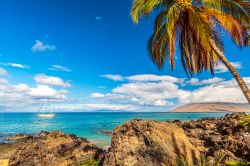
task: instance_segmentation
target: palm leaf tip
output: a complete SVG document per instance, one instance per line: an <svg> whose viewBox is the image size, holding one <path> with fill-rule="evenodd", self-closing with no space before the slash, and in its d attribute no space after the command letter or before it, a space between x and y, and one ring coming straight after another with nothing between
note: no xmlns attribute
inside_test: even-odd
<svg viewBox="0 0 250 166"><path fill-rule="evenodd" d="M139 20L138 14L135 10L134 12L135 9L132 9L131 11L131 15L132 21L136 24L138 24Z"/></svg>
<svg viewBox="0 0 250 166"><path fill-rule="evenodd" d="M149 15L150 11L151 12L158 6L162 3L162 0L134 0L132 5L131 12L131 16L134 23L138 24L139 20L141 17Z"/></svg>

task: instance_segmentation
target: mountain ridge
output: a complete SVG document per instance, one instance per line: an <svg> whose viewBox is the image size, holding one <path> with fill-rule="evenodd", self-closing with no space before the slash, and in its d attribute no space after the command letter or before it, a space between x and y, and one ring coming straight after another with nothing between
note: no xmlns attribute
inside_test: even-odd
<svg viewBox="0 0 250 166"><path fill-rule="evenodd" d="M212 102L210 103L193 103L182 106L179 107L171 110L168 112L250 112L250 105L246 103L224 103L216 102Z"/></svg>

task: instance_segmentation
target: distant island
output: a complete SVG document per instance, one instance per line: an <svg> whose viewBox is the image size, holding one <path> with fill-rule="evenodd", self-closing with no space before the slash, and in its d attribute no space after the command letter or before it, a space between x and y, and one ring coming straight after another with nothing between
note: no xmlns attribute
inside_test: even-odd
<svg viewBox="0 0 250 166"><path fill-rule="evenodd" d="M231 103L192 103L194 104L190 104L179 107L170 111L171 112L250 112L250 108L249 104Z"/></svg>

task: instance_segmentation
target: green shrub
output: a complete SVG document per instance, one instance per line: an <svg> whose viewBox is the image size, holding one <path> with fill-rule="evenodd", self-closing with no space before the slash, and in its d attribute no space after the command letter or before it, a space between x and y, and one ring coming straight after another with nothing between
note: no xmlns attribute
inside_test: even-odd
<svg viewBox="0 0 250 166"><path fill-rule="evenodd" d="M208 157L204 154L201 154L199 160L195 163L197 164L193 165L189 164L186 160L181 159L177 159L176 163L178 163L175 165L180 166L220 166L221 164L224 160L226 156L225 153L224 153L221 152L217 154L215 158Z"/></svg>
<svg viewBox="0 0 250 166"><path fill-rule="evenodd" d="M250 131L250 114L248 114L244 120L239 123L243 125Z"/></svg>
<svg viewBox="0 0 250 166"><path fill-rule="evenodd" d="M205 156L207 155L202 154L200 157L199 161L197 161L196 165L191 165L185 160L177 159L177 166L225 166L223 165L230 166L250 166L250 162L244 161L225 161L226 157L226 154L222 152L220 152L213 158Z"/></svg>
<svg viewBox="0 0 250 166"><path fill-rule="evenodd" d="M245 161L238 162L236 161L226 161L226 165L229 166L249 166L250 164L249 162Z"/></svg>
<svg viewBox="0 0 250 166"><path fill-rule="evenodd" d="M87 161L85 162L80 164L79 166L100 166L101 164L101 162L96 160L89 160L91 161Z"/></svg>

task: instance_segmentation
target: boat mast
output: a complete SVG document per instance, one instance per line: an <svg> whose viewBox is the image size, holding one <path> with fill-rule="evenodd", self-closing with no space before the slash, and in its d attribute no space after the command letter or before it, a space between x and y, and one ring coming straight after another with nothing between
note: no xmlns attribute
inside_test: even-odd
<svg viewBox="0 0 250 166"><path fill-rule="evenodd" d="M45 99L44 103L43 112L45 112L46 105L47 101L47 99Z"/></svg>
<svg viewBox="0 0 250 166"><path fill-rule="evenodd" d="M52 115L52 103L50 106L50 112Z"/></svg>

